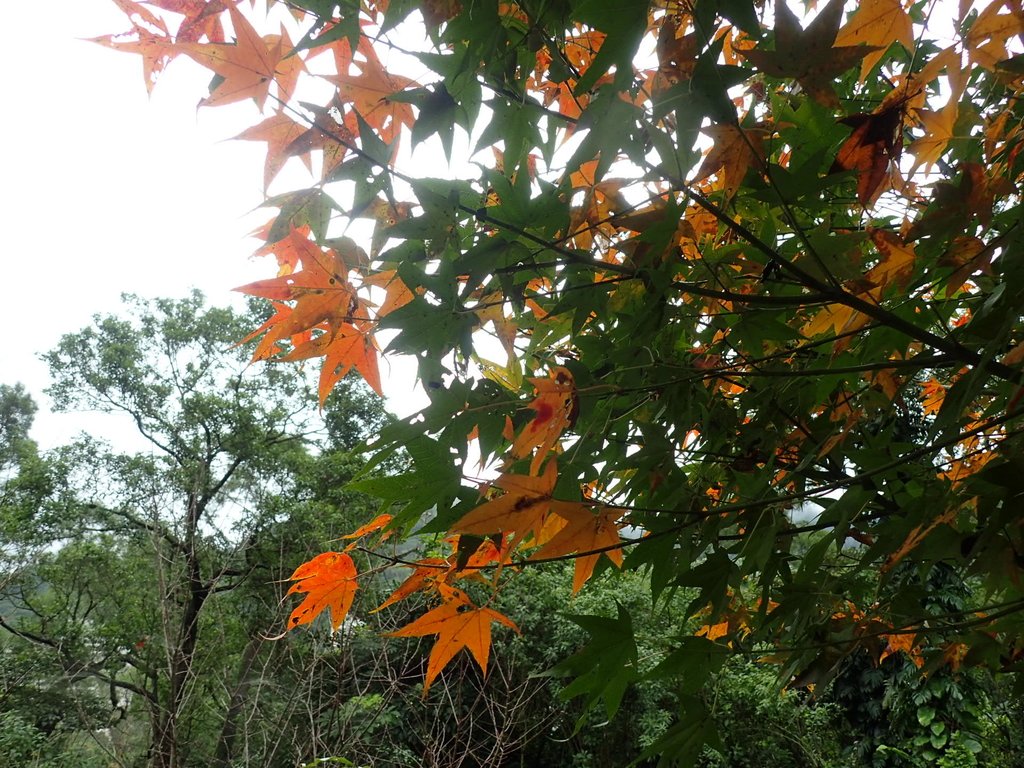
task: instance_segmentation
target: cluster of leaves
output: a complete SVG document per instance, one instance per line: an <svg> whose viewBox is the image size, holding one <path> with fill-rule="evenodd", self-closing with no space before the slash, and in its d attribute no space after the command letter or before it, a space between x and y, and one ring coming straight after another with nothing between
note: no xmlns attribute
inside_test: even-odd
<svg viewBox="0 0 1024 768"><path fill-rule="evenodd" d="M1024 338L1020 199L1024 12L1016 0L950 5L927 0L872 0L853 6L830 0L802 18L783 0L648 0L286 2L280 32L262 35L233 2L116 1L131 18L132 31L98 41L143 56L147 88L174 57L187 56L214 72L205 107L252 99L261 115L239 138L267 142L267 186L292 157L315 169L313 185L269 197L277 213L259 235L279 274L240 289L274 302L275 314L255 332L257 360L323 359L320 398L353 369L379 392L378 339L388 338L386 352L414 356L429 403L420 414L383 429L373 445L379 462L405 447L412 459L410 471L357 485L383 499L387 514L356 537L415 530L449 536L451 556L421 559L387 603L424 592L437 606L395 634L438 636L426 683L464 646L485 667L492 623L515 624L488 604L522 569L555 560L575 559L575 590L605 565L649 571L655 600L677 586L697 589L686 611L706 617L700 637L680 635L662 670L692 693L712 666L693 662L721 651L769 648L794 685L822 685L851 654L908 654L927 670L969 664L1015 671L1024 659L1019 450ZM583 622L594 638L579 660L576 691L613 712L636 672L630 618L624 610L617 619ZM928 618L914 588L882 589L899 564L927 570L938 561L980 581L987 602ZM360 579L347 552L324 554L294 574L307 599L288 624L304 624L327 605L339 626ZM465 135L474 147L475 178L426 178L417 159L439 147L452 160ZM690 752L706 738L706 718L692 706L651 751ZM374 222L363 244L345 234L357 218ZM823 532L808 551L793 548L796 533ZM325 91L318 103L297 95L305 87ZM477 600L459 583L488 587ZM299 28L294 45L283 22Z"/></svg>

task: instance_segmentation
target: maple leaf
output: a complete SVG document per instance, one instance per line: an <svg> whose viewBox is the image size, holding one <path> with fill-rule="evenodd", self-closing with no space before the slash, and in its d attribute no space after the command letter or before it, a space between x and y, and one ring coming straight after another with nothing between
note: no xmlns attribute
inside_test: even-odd
<svg viewBox="0 0 1024 768"><path fill-rule="evenodd" d="M430 29L436 30L442 24L458 15L462 9L462 5L460 0L421 0L420 5L420 10L423 15L426 26Z"/></svg>
<svg viewBox="0 0 1024 768"><path fill-rule="evenodd" d="M378 612L420 591L430 592L436 590L438 582L445 580L450 572L450 564L448 560L441 558L426 558L418 561L413 568L413 573L408 577L389 595L387 599L371 612Z"/></svg>
<svg viewBox="0 0 1024 768"><path fill-rule="evenodd" d="M824 307L807 323L801 329L801 334L808 338L813 338L829 331L838 336L842 336L865 326L869 320L867 316L845 305L831 304Z"/></svg>
<svg viewBox="0 0 1024 768"><path fill-rule="evenodd" d="M923 165L926 173L930 171L931 167L940 159L948 144L954 135L954 128L958 115L958 104L951 100L946 106L939 110L923 110L918 112L918 120L924 132L923 136L913 141L907 149L914 155L914 163L911 169L911 174L919 167Z"/></svg>
<svg viewBox="0 0 1024 768"><path fill-rule="evenodd" d="M390 95L416 84L415 80L390 73L382 65L375 51L366 38L361 38L358 49L365 61L352 61L360 70L360 74L354 75L342 72L334 76L323 76L327 80L338 86L340 99L350 105L371 127L375 128L383 141L390 144L403 124L411 129L414 122L412 107L408 104L391 100Z"/></svg>
<svg viewBox="0 0 1024 768"><path fill-rule="evenodd" d="M949 525L957 516L958 510L954 508L943 512L926 524L917 525L913 527L901 545L892 551L880 567L882 573L887 573L906 557L909 553L915 549L937 528L942 525Z"/></svg>
<svg viewBox="0 0 1024 768"><path fill-rule="evenodd" d="M784 0L775 0L775 50L767 51L758 48L739 52L761 71L773 77L795 79L813 99L826 106L834 108L840 105L832 83L833 78L851 67L877 48L863 45L833 47L842 17L844 0L831 0L805 29L801 28L799 20Z"/></svg>
<svg viewBox="0 0 1024 768"><path fill-rule="evenodd" d="M377 317L382 317L412 301L415 295L397 275L397 270L385 270L363 278L363 286L376 286L385 290L385 298L376 311Z"/></svg>
<svg viewBox="0 0 1024 768"><path fill-rule="evenodd" d="M287 109L287 105L292 101L299 77L302 72L306 71L305 62L301 57L290 54L294 47L289 35L282 25L280 35L268 35L263 38L268 50L277 52L278 58L275 63L273 76L277 91L277 104L276 111L283 112Z"/></svg>
<svg viewBox="0 0 1024 768"><path fill-rule="evenodd" d="M302 157L308 168L311 164L310 155L313 150L321 150L323 159L321 166L321 179L326 181L345 158L350 148L357 144L352 128L346 123L351 114L339 120L344 104L337 96L328 107L311 107L312 120L307 130L296 137L284 150L286 155Z"/></svg>
<svg viewBox="0 0 1024 768"><path fill-rule="evenodd" d="M451 526L450 531L482 535L515 531L516 536L508 549L512 549L529 534L539 535L549 512L563 502L555 502L551 495L557 481L556 461L552 458L547 464L542 475L538 477L505 473L492 484L506 493L490 500L470 511Z"/></svg>
<svg viewBox="0 0 1024 768"><path fill-rule="evenodd" d="M518 333L518 326L506 316L504 296L501 292L495 292L479 298L478 307L473 309L481 328L488 323L492 324L495 334L502 346L510 363L517 361L518 353L515 344Z"/></svg>
<svg viewBox="0 0 1024 768"><path fill-rule="evenodd" d="M469 650L482 672L486 675L491 643L491 623L498 622L519 633L519 629L511 619L493 609L475 607L465 594L454 589L452 598L409 624L389 634L396 637L419 637L431 635L438 636L431 651L425 676L423 696L425 697L433 681L448 663L464 648Z"/></svg>
<svg viewBox="0 0 1024 768"><path fill-rule="evenodd" d="M704 128L703 131L714 143L692 181L694 184L721 170L720 178L726 199L730 199L736 194L747 171L752 165L758 168L764 159L763 140L767 132L763 128L744 129L728 124L721 124Z"/></svg>
<svg viewBox="0 0 1024 768"><path fill-rule="evenodd" d="M577 593L591 576L600 557L605 554L620 569L623 561L622 549L612 548L620 543L618 520L622 513L621 509L601 508L595 515L584 502L576 503L560 503L554 509L555 514L564 521L564 525L539 549L529 558L534 560L559 557L575 553L586 553L575 558L575 571L573 583L573 594ZM602 549L606 551L594 553L590 551Z"/></svg>
<svg viewBox="0 0 1024 768"><path fill-rule="evenodd" d="M294 228L288 235L288 244L302 270L281 275L275 278L253 282L234 289L241 292L279 301L294 300L296 304L286 323L278 323L270 333L277 340L314 327L324 321L349 322L356 293L347 278L347 264L335 250L324 250Z"/></svg>
<svg viewBox="0 0 1024 768"><path fill-rule="evenodd" d="M1005 5L1001 2L991 2L980 13L968 32L964 47L972 61L989 69L995 69L1007 56L1007 43L1010 37L1024 34L1024 13L1018 4L1010 7L1009 13L1003 14L999 13Z"/></svg>
<svg viewBox="0 0 1024 768"><path fill-rule="evenodd" d="M299 566L288 579L296 582L286 594L305 593L305 597L301 604L293 610L288 620L288 628L294 628L311 622L326 609L330 609L332 627L336 632L349 612L358 586L356 580L358 574L350 556L344 553L325 552Z"/></svg>
<svg viewBox="0 0 1024 768"><path fill-rule="evenodd" d="M273 302L274 314L259 327L234 345L239 347L263 335L255 349L252 356L253 361L269 359L281 353L284 349L278 344L281 339L265 332L278 325L287 323L289 317L292 313L292 309L289 305L279 302ZM303 344L313 336L309 330L304 330L291 336L290 341L294 346Z"/></svg>
<svg viewBox="0 0 1024 768"><path fill-rule="evenodd" d="M175 48L216 73L222 80L213 89L211 93L201 104L211 106L230 103L252 97L262 110L275 76L275 69L283 54L280 37L271 46L266 43L233 4L228 9L235 32L236 40L234 44L220 43L177 43Z"/></svg>
<svg viewBox="0 0 1024 768"><path fill-rule="evenodd" d="M219 15L226 9L226 5L219 0L146 0L152 5L184 16L175 35L176 42L198 42L204 35L211 42L224 42L224 32Z"/></svg>
<svg viewBox="0 0 1024 768"><path fill-rule="evenodd" d="M857 198L864 207L868 207L881 191L880 187L887 176L891 165L899 160L903 149L902 138L903 111L902 105L886 106L879 111L871 114L857 114L845 118L840 121L855 128L853 132L840 148L829 172L857 171Z"/></svg>
<svg viewBox="0 0 1024 768"><path fill-rule="evenodd" d="M898 653L903 653L910 657L916 666L920 668L923 664L924 660L920 653L920 648L915 646L916 633L901 633L896 634L881 635L881 639L887 643L885 648L877 660L879 664L889 656Z"/></svg>
<svg viewBox="0 0 1024 768"><path fill-rule="evenodd" d="M301 137L307 135L310 129L283 113L277 113L239 134L234 139L253 141L263 141L267 143L267 151L264 169L264 192L269 187L270 183L291 156L295 154L291 149L295 142ZM311 166L308 155L303 158L308 168Z"/></svg>
<svg viewBox="0 0 1024 768"><path fill-rule="evenodd" d="M881 287L905 287L912 273L916 257L913 246L906 243L896 234L885 229L869 228L869 235L880 257L880 261L865 276L871 284Z"/></svg>
<svg viewBox="0 0 1024 768"><path fill-rule="evenodd" d="M531 464L531 472L535 474L566 428L571 426L578 411L578 401L573 377L569 369L559 366L552 370L548 378L537 377L530 379L539 395L526 407L536 412L536 416L524 427L512 446L511 455L517 459L526 457L532 450L537 449Z"/></svg>
<svg viewBox="0 0 1024 768"><path fill-rule="evenodd" d="M325 356L320 376L319 395L322 406L334 385L354 366L378 395L382 392L375 344L370 334L364 301L358 298L347 278L348 267L340 254L332 249L324 250L293 228L288 237L289 248L303 269L239 287L238 291L279 301L296 301L289 312L280 311L262 326L264 336L256 352L264 358L277 351L279 342L299 334L309 335L280 360L288 361ZM351 253L352 259L366 258L353 242L340 238L334 242ZM315 335L309 334L314 329L320 331Z"/></svg>
<svg viewBox="0 0 1024 768"><path fill-rule="evenodd" d="M302 360L314 357L324 357L318 384L318 396L322 408L333 387L354 367L362 376L365 382L379 395L383 396L378 363L378 351L372 336L354 325L344 323L337 327L330 326L314 337L294 347L291 352L279 358L283 362Z"/></svg>
<svg viewBox="0 0 1024 768"><path fill-rule="evenodd" d="M393 516L384 512L354 531L341 537L344 540L354 540L345 548L345 552L349 552L359 544L357 540L385 528L391 523ZM393 531L385 531L378 539L378 544L388 538Z"/></svg>
<svg viewBox="0 0 1024 768"><path fill-rule="evenodd" d="M914 38L912 21L903 6L902 0L866 0L858 4L856 11L845 26L839 31L835 41L836 46L853 46L864 43L874 49L864 57L861 67L860 78L862 83L893 42L900 42L907 51L914 51Z"/></svg>
<svg viewBox="0 0 1024 768"><path fill-rule="evenodd" d="M120 51L138 54L142 57L144 79L147 92L151 94L159 76L167 64L177 53L164 22L143 6L129 0L113 0L132 21L132 28L129 32L113 35L107 35L91 38L90 41Z"/></svg>

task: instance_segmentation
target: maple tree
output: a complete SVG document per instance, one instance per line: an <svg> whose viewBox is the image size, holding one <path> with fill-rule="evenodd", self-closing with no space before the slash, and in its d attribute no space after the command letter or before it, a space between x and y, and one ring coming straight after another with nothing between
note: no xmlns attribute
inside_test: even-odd
<svg viewBox="0 0 1024 768"><path fill-rule="evenodd" d="M269 189L292 157L312 168L312 184L269 196L275 215L258 233L279 274L240 289L275 302L275 314L257 331L257 358L284 362L323 357L319 398L352 370L380 391L379 356L411 355L429 403L419 414L384 428L370 446L379 462L404 447L412 459L407 472L354 484L382 499L388 521L359 534L353 547L413 571L387 605L418 592L436 606L394 635L437 637L425 685L464 647L485 668L492 622L515 626L486 603L523 569L574 558L576 591L598 571L644 570L656 602L679 586L696 588L689 610L707 623L652 670L693 691L712 667L691 661L726 651L774 660L792 685L824 685L854 653L911 655L925 670L974 664L1014 672L1024 663L1024 529L1019 516L1024 340L1020 201L1024 14L1019 0L951 4L910 0L828 1L805 13L781 0L431 2L294 0L270 6L280 30L231 2L115 1L131 18L132 31L96 41L142 55L147 87L177 57L188 57L215 73L202 107L251 99L255 124L238 137L268 144L264 178ZM584 623L592 641L566 669L580 673L569 689L612 712L639 671L628 613ZM938 618L926 616L917 591L892 587L892 573L940 563L979 583L984 601ZM341 623L360 579L347 553L329 553L336 570L300 567L293 591L309 593L289 624L303 624L330 604L332 625ZM707 737L707 715L694 702L650 752L691 755ZM382 533L415 531L447 548L411 562L373 544ZM475 163L457 179L431 177L426 157L441 152L453 163L466 151Z"/></svg>

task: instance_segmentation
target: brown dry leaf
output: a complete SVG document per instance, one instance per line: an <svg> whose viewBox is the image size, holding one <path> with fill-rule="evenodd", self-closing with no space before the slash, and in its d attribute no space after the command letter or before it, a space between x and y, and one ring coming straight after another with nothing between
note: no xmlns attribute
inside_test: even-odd
<svg viewBox="0 0 1024 768"><path fill-rule="evenodd" d="M857 171L857 199L865 208L869 207L882 191L882 184L886 180L891 165L898 162L902 152L902 135L903 113L902 104L883 108L871 114L858 114L849 116L840 121L855 128L853 132L840 148L829 172Z"/></svg>

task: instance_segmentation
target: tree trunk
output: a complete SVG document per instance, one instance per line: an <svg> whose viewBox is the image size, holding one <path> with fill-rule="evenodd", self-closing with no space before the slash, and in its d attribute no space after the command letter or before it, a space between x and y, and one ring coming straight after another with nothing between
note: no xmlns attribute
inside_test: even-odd
<svg viewBox="0 0 1024 768"><path fill-rule="evenodd" d="M203 583L196 539L198 524L205 502L193 493L189 497L186 540L188 598L182 614L176 647L173 653L169 673L169 688L168 699L158 731L152 754L151 768L180 768L181 758L177 733L178 719L183 702L187 682L192 669L198 637L199 617L204 604L210 593L210 585Z"/></svg>
<svg viewBox="0 0 1024 768"><path fill-rule="evenodd" d="M238 730L238 721L244 706L252 680L251 671L263 642L258 634L254 634L245 647L239 666L236 683L232 692L215 752L213 764L216 768L230 768L234 745Z"/></svg>

